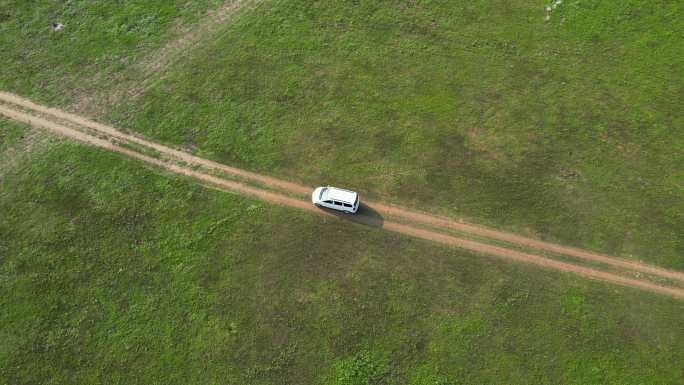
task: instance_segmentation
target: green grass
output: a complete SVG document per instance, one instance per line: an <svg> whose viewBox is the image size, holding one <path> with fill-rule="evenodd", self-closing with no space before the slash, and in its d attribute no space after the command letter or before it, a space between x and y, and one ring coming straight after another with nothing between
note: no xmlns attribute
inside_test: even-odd
<svg viewBox="0 0 684 385"><path fill-rule="evenodd" d="M321 217L207 189L120 156L54 139L0 118L0 384L369 384L671 384L684 382L684 306L681 301L460 251L340 220ZM109 119L162 141L196 148L200 155L309 183L335 183L361 190L363 194L564 242L684 269L684 173L681 95L684 66L676 33L682 30L682 3L673 1L565 2L546 20L542 1L352 2L282 0L264 3L193 54L140 99L115 110ZM174 21L192 22L216 1L28 2L0 0L0 88L55 104L69 104L97 89L112 87L136 61L171 38ZM50 33L46 25L57 20L68 26L60 33Z"/></svg>
<svg viewBox="0 0 684 385"><path fill-rule="evenodd" d="M13 149L25 134L26 130L15 124L10 123L8 120L4 118L0 118L0 127L2 127L2 130L0 130L0 154L4 154L3 158L8 155L7 153L9 149Z"/></svg>
<svg viewBox="0 0 684 385"><path fill-rule="evenodd" d="M397 384L554 383L577 384L670 384L683 382L681 367L684 356L683 303L659 296L450 249L344 221L322 217L203 188L192 181L166 174L117 155L63 141L54 141L18 161L0 180L0 347L0 383L138 384ZM3 161L29 132L15 124L0 120L3 143Z"/></svg>
<svg viewBox="0 0 684 385"><path fill-rule="evenodd" d="M216 6L217 0L127 0L123 1L91 0L58 1L46 0L0 0L0 45L3 49L0 58L0 89L17 93L43 101L60 104L69 104L77 102L78 98L113 84L118 80L116 76L149 51L157 48L172 35L169 31L176 22L190 23L210 7ZM60 22L65 25L64 30L57 32L50 31L49 25Z"/></svg>
<svg viewBox="0 0 684 385"><path fill-rule="evenodd" d="M682 95L684 68L678 31L684 29L682 2L636 0L617 2L590 0L562 3L545 22L544 1L357 2L285 0L263 3L256 11L244 14L213 42L207 44L134 103L120 106L110 120L162 141L198 149L198 153L221 161L313 184L337 184L362 191L365 196L459 217L547 239L684 270L684 187Z"/></svg>

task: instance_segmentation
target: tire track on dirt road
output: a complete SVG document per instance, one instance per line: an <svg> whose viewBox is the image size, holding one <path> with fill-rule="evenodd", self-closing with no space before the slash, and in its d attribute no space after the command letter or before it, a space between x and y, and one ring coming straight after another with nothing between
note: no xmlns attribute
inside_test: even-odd
<svg viewBox="0 0 684 385"><path fill-rule="evenodd" d="M601 263L623 269L649 274L663 278L684 282L684 273L666 269L636 261L632 261L544 241L457 220L400 208L376 202L365 202L366 205L380 214L435 228L451 229L464 233L543 251L564 255L588 261ZM295 183L233 167L209 160L130 134L125 133L113 127L105 125L65 111L40 105L14 94L0 91L0 101L36 111L118 139L154 149L160 153L179 159L186 163L196 165L223 172L233 176L308 198L313 188Z"/></svg>
<svg viewBox="0 0 684 385"><path fill-rule="evenodd" d="M0 104L0 114L19 122L50 131L85 144L109 150L147 163L171 172L193 178L226 191L238 193L269 202L292 207L321 215L335 216L335 214L316 208L308 202L282 194L246 185L242 183L221 178L174 163L170 160L162 160L148 156L87 133L66 126L39 116L11 108ZM508 249L437 232L391 221L384 221L382 228L401 234L443 244L477 253L530 264L549 269L576 274L591 279L649 291L684 300L684 289L669 287L646 281L626 277L588 267L580 266L524 252Z"/></svg>

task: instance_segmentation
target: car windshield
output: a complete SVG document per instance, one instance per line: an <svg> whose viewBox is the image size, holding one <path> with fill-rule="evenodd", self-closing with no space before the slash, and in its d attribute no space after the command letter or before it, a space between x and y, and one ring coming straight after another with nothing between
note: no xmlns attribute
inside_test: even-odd
<svg viewBox="0 0 684 385"><path fill-rule="evenodd" d="M328 190L327 188L322 188L319 196L319 200L325 200L324 196Z"/></svg>

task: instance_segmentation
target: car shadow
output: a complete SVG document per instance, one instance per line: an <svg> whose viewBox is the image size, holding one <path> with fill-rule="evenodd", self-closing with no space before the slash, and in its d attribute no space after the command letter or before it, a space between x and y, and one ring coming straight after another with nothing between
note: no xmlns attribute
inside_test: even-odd
<svg viewBox="0 0 684 385"><path fill-rule="evenodd" d="M318 208L323 211L344 220L373 227L383 227L384 221L384 217L374 209L361 203L358 211L354 214L349 214L326 208L320 207Z"/></svg>

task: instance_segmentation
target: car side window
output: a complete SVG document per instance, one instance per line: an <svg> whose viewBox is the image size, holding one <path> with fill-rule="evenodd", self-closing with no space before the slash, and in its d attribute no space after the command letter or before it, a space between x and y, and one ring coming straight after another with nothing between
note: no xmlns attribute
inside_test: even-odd
<svg viewBox="0 0 684 385"><path fill-rule="evenodd" d="M352 205L345 203L344 202L344 207L352 207Z"/></svg>
<svg viewBox="0 0 684 385"><path fill-rule="evenodd" d="M325 201L324 202L324 203L331 204L333 204L333 201L331 200L327 200Z"/></svg>
<svg viewBox="0 0 684 385"><path fill-rule="evenodd" d="M342 206L342 203L340 202L334 201L334 204L340 206Z"/></svg>

